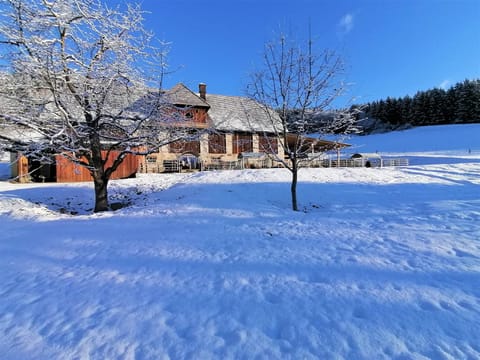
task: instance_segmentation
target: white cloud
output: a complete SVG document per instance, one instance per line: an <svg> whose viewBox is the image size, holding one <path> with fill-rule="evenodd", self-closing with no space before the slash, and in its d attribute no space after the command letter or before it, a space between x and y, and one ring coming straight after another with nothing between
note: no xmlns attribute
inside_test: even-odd
<svg viewBox="0 0 480 360"><path fill-rule="evenodd" d="M351 31L353 29L354 25L354 15L350 13L348 13L342 17L339 23L339 26L340 28L343 33L347 33Z"/></svg>
<svg viewBox="0 0 480 360"><path fill-rule="evenodd" d="M450 86L451 83L450 80L445 80L441 82L439 86L442 89L447 90Z"/></svg>

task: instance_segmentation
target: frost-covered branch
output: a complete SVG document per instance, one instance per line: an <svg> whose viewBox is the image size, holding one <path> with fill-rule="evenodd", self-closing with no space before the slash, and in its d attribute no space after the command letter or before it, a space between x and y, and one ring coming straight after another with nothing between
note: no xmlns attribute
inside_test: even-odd
<svg viewBox="0 0 480 360"><path fill-rule="evenodd" d="M145 154L156 151L160 146L192 135L185 128L172 126L173 123L186 122L177 113L166 110L167 104L163 96L162 83L166 67L165 59L168 50L161 41L156 43L152 33L143 28L143 12L138 4L127 3L112 9L103 4L101 0L2 0L0 8L0 53L2 57L0 76L4 85L0 90L0 128L7 129L23 128L29 130L23 133L16 131L16 137L4 136L0 142L0 147L5 148L15 142L15 150L27 155L35 153L51 158L55 155L61 155L88 169L93 177L97 194L96 211L107 209L106 186L110 176L121 163L127 154ZM107 169L103 168L109 160L112 165Z"/></svg>
<svg viewBox="0 0 480 360"><path fill-rule="evenodd" d="M302 164L309 161L327 150L321 147L313 137L312 129L315 128L317 137L328 134L343 134L354 131L356 119L351 111L331 110L334 101L345 92L345 86L341 78L344 66L341 58L334 52L330 50L317 51L311 38L304 42L293 40L282 33L277 40L266 44L263 55L263 65L260 70L252 74L251 79L247 92L264 110L270 120L275 136L266 136L265 141L271 141L275 138L281 138L282 155L272 152L275 159L292 172L292 209L297 210L296 188L297 172ZM272 113L273 108L276 112Z"/></svg>

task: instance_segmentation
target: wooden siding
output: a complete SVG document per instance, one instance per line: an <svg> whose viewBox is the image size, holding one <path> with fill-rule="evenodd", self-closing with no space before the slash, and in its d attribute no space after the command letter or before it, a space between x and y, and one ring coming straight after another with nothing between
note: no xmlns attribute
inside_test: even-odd
<svg viewBox="0 0 480 360"><path fill-rule="evenodd" d="M75 164L64 157L57 154L56 159L56 182L74 182L91 181L93 180L89 172L85 167ZM128 154L120 165L110 178L111 180L132 177L137 172L138 164L137 156L130 154ZM113 164L113 159L120 153L117 151L113 151L105 166L107 168ZM106 157L106 151L102 151L102 156Z"/></svg>
<svg viewBox="0 0 480 360"><path fill-rule="evenodd" d="M191 109L190 112L192 114L194 123L206 124L207 122L207 113L206 109L202 109L196 108L195 109Z"/></svg>
<svg viewBox="0 0 480 360"><path fill-rule="evenodd" d="M207 113L207 109L202 108L188 107L182 107L176 106L168 109L165 115L170 119L175 126L180 126L196 128L203 128L207 126L207 120L208 118Z"/></svg>
<svg viewBox="0 0 480 360"><path fill-rule="evenodd" d="M11 173L12 177L17 178L19 182L28 182L30 177L29 176L29 163L27 157L24 156L18 153L12 153L11 156Z"/></svg>

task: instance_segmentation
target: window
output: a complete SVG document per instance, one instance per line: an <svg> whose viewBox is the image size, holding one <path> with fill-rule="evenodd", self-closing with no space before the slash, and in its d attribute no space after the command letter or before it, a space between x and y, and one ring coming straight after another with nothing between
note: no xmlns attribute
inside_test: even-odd
<svg viewBox="0 0 480 360"><path fill-rule="evenodd" d="M209 153L212 154L225 154L226 152L226 138L225 134L209 134L208 141L209 149Z"/></svg>
<svg viewBox="0 0 480 360"><path fill-rule="evenodd" d="M278 152L278 140L277 138L273 136L263 135L259 135L259 151L261 152L273 154L277 154Z"/></svg>
<svg viewBox="0 0 480 360"><path fill-rule="evenodd" d="M169 144L169 151L172 153L186 153L199 154L200 152L200 141L198 140L189 141L181 140L182 141L177 141Z"/></svg>
<svg viewBox="0 0 480 360"><path fill-rule="evenodd" d="M247 152L253 152L252 134L248 133L235 133L233 136L233 153L238 154L238 153Z"/></svg>

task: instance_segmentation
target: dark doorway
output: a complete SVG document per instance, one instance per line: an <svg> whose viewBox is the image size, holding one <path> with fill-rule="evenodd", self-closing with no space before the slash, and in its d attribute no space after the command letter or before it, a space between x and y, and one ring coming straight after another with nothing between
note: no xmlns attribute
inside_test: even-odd
<svg viewBox="0 0 480 360"><path fill-rule="evenodd" d="M56 182L56 163L43 163L37 160L29 159L29 172L31 176L32 181L37 182Z"/></svg>

